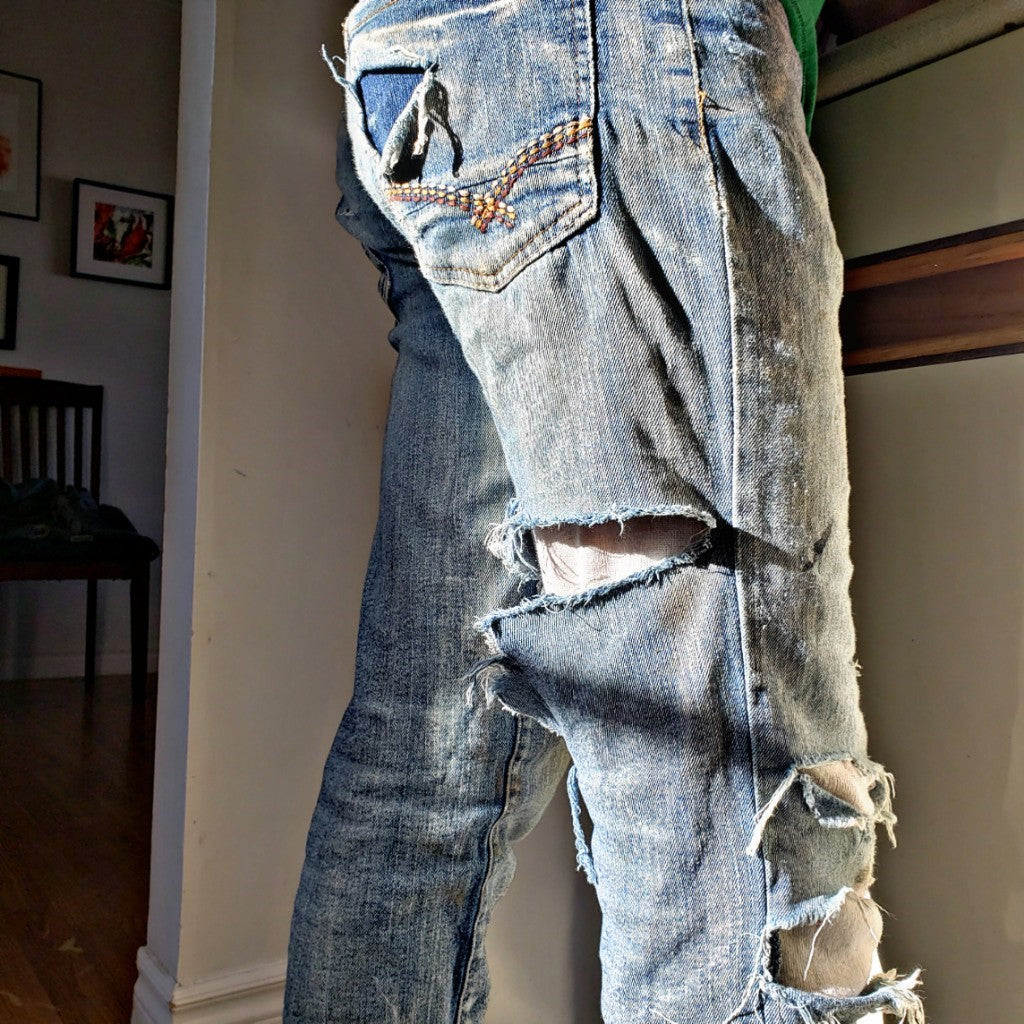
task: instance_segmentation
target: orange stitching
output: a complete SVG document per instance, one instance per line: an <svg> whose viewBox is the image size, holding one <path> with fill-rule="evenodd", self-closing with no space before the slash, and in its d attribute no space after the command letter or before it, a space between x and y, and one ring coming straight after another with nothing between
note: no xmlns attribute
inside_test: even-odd
<svg viewBox="0 0 1024 1024"><path fill-rule="evenodd" d="M493 197L490 193L474 194L466 190L457 190L450 187L443 187L414 184L389 187L387 195L391 201L418 203L426 202L450 206L471 214L471 223L482 231L486 231L486 226L494 219L498 219L509 228L513 227L516 216L515 211L507 204Z"/></svg>
<svg viewBox="0 0 1024 1024"><path fill-rule="evenodd" d="M593 121L588 117L570 121L534 139L509 163L490 189L482 193L472 193L468 190L458 190L448 186L409 184L390 186L386 193L390 201L419 203L426 202L450 206L470 215L471 224L484 234L494 219L498 220L509 229L513 228L517 217L514 208L504 201L519 180L530 166L569 145L574 145L593 135Z"/></svg>
<svg viewBox="0 0 1024 1024"><path fill-rule="evenodd" d="M494 279L516 260L526 253L530 245L534 243L577 209L583 205L584 199L579 199L556 216L547 224L540 228L524 242L502 263L492 271L483 271L474 267L439 264L422 264L424 269L437 272L467 273L477 277Z"/></svg>

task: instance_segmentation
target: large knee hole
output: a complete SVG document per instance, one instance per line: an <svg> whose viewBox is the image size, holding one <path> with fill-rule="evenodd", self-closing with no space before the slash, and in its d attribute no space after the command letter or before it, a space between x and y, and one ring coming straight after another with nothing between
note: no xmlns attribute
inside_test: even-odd
<svg viewBox="0 0 1024 1024"><path fill-rule="evenodd" d="M777 933L777 981L790 987L842 997L859 995L879 968L877 949L882 933L883 924L880 911L865 891L850 894L835 914L825 921L803 925Z"/></svg>
<svg viewBox="0 0 1024 1024"><path fill-rule="evenodd" d="M544 592L566 595L626 577L687 551L698 537L710 528L703 520L681 516L640 516L620 523L615 521L586 526L571 524L534 528L533 535Z"/></svg>

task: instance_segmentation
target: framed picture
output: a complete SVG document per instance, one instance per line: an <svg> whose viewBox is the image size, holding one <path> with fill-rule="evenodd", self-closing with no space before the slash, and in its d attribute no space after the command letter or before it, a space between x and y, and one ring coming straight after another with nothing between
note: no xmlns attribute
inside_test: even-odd
<svg viewBox="0 0 1024 1024"><path fill-rule="evenodd" d="M171 236L173 220L173 196L75 178L73 185L73 199L70 273L74 276L166 289L170 286L171 268Z"/></svg>
<svg viewBox="0 0 1024 1024"><path fill-rule="evenodd" d="M39 220L40 149L42 84L40 80L0 70L0 214L34 220Z"/></svg>
<svg viewBox="0 0 1024 1024"><path fill-rule="evenodd" d="M17 304L20 258L11 256L0 256L0 349L13 350L15 346L17 319Z"/></svg>

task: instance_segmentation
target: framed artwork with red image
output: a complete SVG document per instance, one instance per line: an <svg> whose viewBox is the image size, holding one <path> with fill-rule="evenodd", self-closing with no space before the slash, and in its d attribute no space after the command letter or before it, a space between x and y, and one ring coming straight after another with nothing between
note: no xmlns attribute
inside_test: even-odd
<svg viewBox="0 0 1024 1024"><path fill-rule="evenodd" d="M38 79L0 70L0 215L39 220L40 212L39 203L42 82Z"/></svg>
<svg viewBox="0 0 1024 1024"><path fill-rule="evenodd" d="M170 287L171 267L171 241L173 218L173 196L81 179L74 179L70 271L73 276L165 289Z"/></svg>

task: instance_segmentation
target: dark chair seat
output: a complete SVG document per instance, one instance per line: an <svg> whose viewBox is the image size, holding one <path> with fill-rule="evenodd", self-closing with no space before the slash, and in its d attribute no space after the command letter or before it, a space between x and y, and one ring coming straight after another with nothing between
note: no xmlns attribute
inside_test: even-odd
<svg viewBox="0 0 1024 1024"><path fill-rule="evenodd" d="M81 564L101 562L116 563L141 561L150 562L160 555L160 549L153 540L137 534L132 535L101 537L87 543L61 538L43 538L39 539L15 538L0 540L0 562L20 561L37 563L62 562ZM67 578L62 574L52 578Z"/></svg>
<svg viewBox="0 0 1024 1024"><path fill-rule="evenodd" d="M0 479L0 561L57 562L94 562L151 561L159 555L160 549L153 540L139 534L126 515L116 506L97 504L89 491L66 485L62 490L56 480L35 478L17 485Z"/></svg>
<svg viewBox="0 0 1024 1024"><path fill-rule="evenodd" d="M147 663L149 563L161 553L155 541L139 534L121 509L98 503L103 388L48 380L0 377L0 455L3 461L0 482L0 581L29 580L83 580L87 582L85 679L90 683L95 677L96 585L98 579L130 579L132 691L137 700L145 697Z"/></svg>

